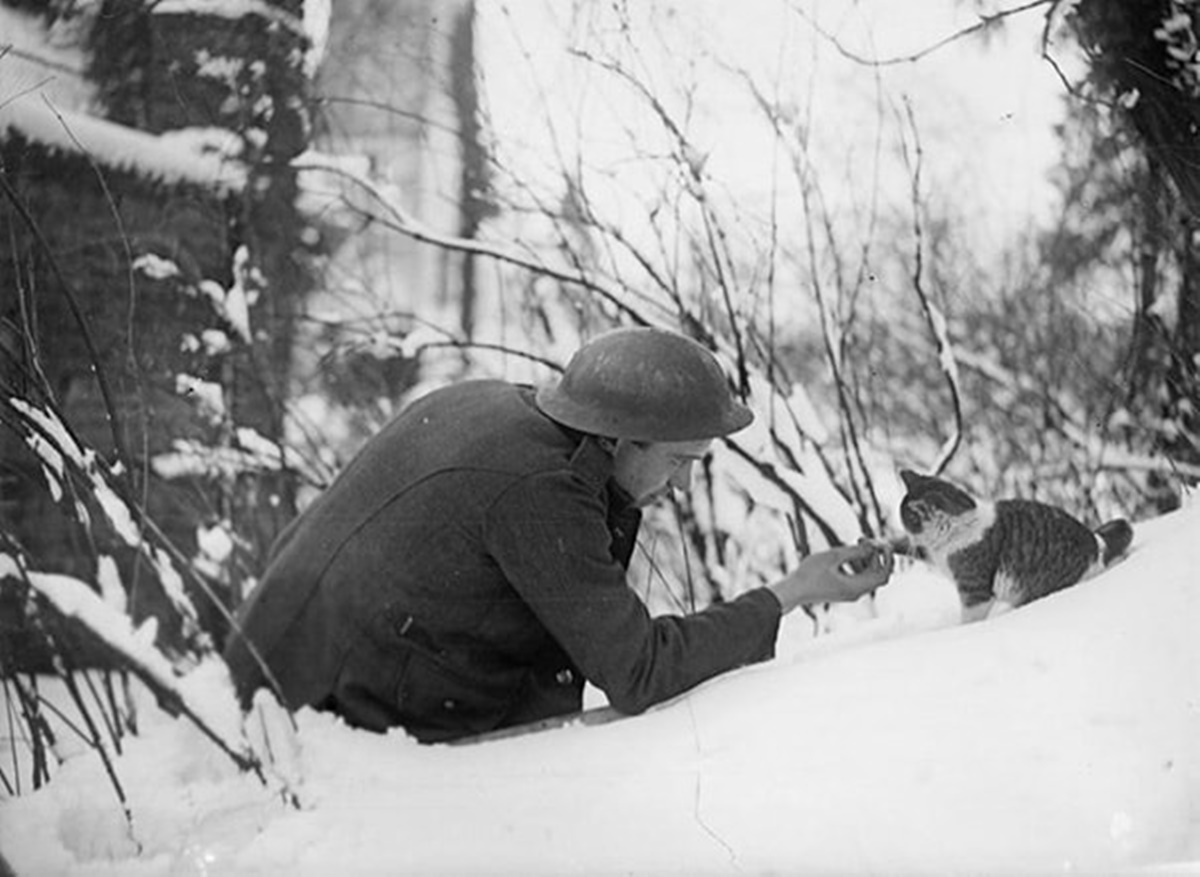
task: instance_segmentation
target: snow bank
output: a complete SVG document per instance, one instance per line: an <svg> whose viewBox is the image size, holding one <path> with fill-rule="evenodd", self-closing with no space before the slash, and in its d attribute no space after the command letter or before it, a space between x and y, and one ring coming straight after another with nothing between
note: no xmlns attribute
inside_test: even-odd
<svg viewBox="0 0 1200 877"><path fill-rule="evenodd" d="M1095 873L1176 871L1162 864L1200 860L1200 648L1197 644L1200 505L1139 527L1131 556L1112 570L1084 584L992 621L964 627L877 622L872 636L829 636L773 662L728 675L640 717L461 747L421 747L400 733L383 736L351 731L326 715L300 713L300 810L290 809L242 775L185 723L158 721L117 762L135 820L128 831L94 758L73 759L44 791L0 804L0 848L19 874L158 875L162 874L567 873ZM888 587L919 586L925 573L914 569Z"/></svg>

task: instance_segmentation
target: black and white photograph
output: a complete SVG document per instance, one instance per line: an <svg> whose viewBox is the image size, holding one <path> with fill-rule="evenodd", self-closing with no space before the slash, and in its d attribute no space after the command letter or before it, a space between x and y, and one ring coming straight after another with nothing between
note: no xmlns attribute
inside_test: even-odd
<svg viewBox="0 0 1200 877"><path fill-rule="evenodd" d="M1200 0L0 0L0 877L473 877L1200 875Z"/></svg>

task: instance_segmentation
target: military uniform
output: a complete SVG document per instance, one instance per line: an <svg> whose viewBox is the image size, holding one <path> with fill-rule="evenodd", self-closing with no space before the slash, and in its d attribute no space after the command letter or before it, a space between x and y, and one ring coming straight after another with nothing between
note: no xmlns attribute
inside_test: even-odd
<svg viewBox="0 0 1200 877"><path fill-rule="evenodd" d="M584 679L592 681L621 712L637 713L730 668L772 657L781 613L779 600L763 588L689 616L652 618L624 578L641 517L612 479L612 457L594 438L563 427L537 410L531 389L498 381L467 381L432 393L413 404L367 443L331 486L280 536L263 579L238 611L241 634L231 635L225 653L243 702L272 677L288 706L331 709L356 726L379 730L401 725L423 742L440 741L579 710Z"/></svg>

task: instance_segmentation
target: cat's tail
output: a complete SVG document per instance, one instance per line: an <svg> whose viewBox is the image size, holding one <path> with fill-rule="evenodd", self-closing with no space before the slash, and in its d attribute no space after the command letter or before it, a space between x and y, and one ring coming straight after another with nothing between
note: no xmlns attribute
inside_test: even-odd
<svg viewBox="0 0 1200 877"><path fill-rule="evenodd" d="M1102 545L1100 560L1104 566L1108 566L1123 555L1130 546L1133 536L1133 529L1130 523L1124 519L1114 519L1103 524L1094 531Z"/></svg>

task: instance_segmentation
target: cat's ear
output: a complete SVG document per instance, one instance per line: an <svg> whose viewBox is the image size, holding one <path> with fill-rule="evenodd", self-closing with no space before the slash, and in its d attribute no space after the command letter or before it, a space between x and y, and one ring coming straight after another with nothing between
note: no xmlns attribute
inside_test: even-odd
<svg viewBox="0 0 1200 877"><path fill-rule="evenodd" d="M922 476L911 470L907 469L902 469L899 474L906 488L910 490L914 489L922 480Z"/></svg>

